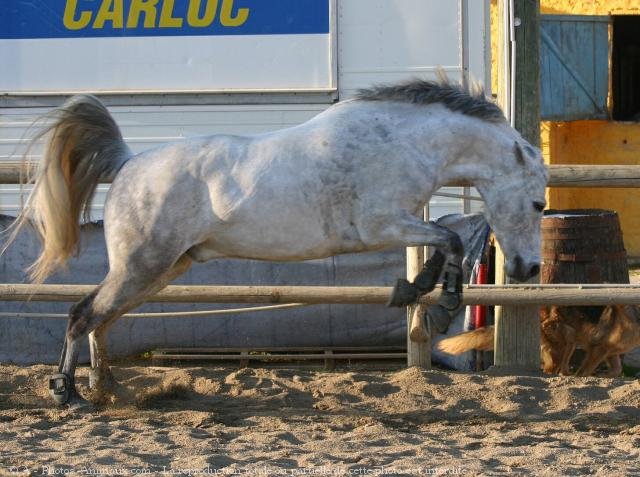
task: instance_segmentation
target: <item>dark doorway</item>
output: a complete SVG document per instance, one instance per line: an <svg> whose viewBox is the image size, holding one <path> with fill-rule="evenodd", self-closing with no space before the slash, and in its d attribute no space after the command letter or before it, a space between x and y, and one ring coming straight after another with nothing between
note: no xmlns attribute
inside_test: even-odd
<svg viewBox="0 0 640 477"><path fill-rule="evenodd" d="M613 16L612 66L612 87L613 119L623 121L640 121L640 16Z"/></svg>

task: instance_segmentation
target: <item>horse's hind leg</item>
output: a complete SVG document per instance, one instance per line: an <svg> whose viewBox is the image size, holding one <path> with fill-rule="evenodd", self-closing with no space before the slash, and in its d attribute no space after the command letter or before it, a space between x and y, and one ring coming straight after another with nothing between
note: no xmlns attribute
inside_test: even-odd
<svg viewBox="0 0 640 477"><path fill-rule="evenodd" d="M73 400L79 401L78 396L75 386L75 372L79 351L80 342L76 339L70 338L70 330L72 325L88 306L90 307L100 287L93 292L86 296L79 302L71 307L69 314L69 318L57 373L49 378L49 391L54 400L59 404L64 404Z"/></svg>
<svg viewBox="0 0 640 477"><path fill-rule="evenodd" d="M115 320L115 318L102 324L89 334L89 341L91 357L90 387L96 390L98 395L103 395L111 391L117 382L112 373L109 364L107 341L107 332ZM145 295L146 296L150 295L159 291L173 280L187 271L192 262L191 258L184 254L167 273L163 274Z"/></svg>
<svg viewBox="0 0 640 477"><path fill-rule="evenodd" d="M89 376L89 384L90 388L95 390L99 395L104 395L114 387L117 383L112 373L108 363L107 332L111 323L104 323L89 333L89 343L91 359L91 368Z"/></svg>
<svg viewBox="0 0 640 477"><path fill-rule="evenodd" d="M81 340L91 332L101 327L102 335L114 320L126 312L144 302L147 297L165 286L171 279L185 271L192 261L189 257L183 256L176 263L163 266L159 263L145 269L135 269L134 263L127 263L126 272L111 271L97 289L71 308L59 371L49 382L50 393L58 404L84 402L75 389L75 373ZM104 370L108 367L106 356L106 340L97 340L98 352L103 358L99 364Z"/></svg>

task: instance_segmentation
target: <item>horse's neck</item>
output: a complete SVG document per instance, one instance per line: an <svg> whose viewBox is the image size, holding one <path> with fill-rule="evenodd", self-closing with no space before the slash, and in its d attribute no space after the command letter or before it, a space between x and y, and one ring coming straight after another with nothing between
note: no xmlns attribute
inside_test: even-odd
<svg viewBox="0 0 640 477"><path fill-rule="evenodd" d="M438 156L439 186L457 183L467 183L475 185L487 178L500 173L503 167L498 152L501 148L498 141L505 141L504 134L497 133L500 127L489 123L484 124L475 118L468 118L462 117L451 125L447 132L433 141L433 152Z"/></svg>

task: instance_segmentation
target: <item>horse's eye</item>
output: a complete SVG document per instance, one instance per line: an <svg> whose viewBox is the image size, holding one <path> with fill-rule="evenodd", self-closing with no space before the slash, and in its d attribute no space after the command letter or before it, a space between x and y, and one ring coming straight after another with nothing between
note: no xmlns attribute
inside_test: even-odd
<svg viewBox="0 0 640 477"><path fill-rule="evenodd" d="M542 212L546 206L546 203L544 202L538 201L534 201L533 204L534 209L538 212Z"/></svg>

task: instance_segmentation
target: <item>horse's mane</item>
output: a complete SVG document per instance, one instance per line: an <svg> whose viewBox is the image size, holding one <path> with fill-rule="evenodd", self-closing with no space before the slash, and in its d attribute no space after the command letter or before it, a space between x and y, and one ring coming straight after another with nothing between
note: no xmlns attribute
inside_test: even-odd
<svg viewBox="0 0 640 477"><path fill-rule="evenodd" d="M366 89L360 89L356 95L356 99L370 101L394 101L425 105L439 103L445 106L452 111L479 118L489 122L500 122L505 121L504 114L498 105L486 98L483 89L475 84L471 89L450 82L446 76L440 74L438 81L430 81L419 79L412 79L401 83L377 85Z"/></svg>

